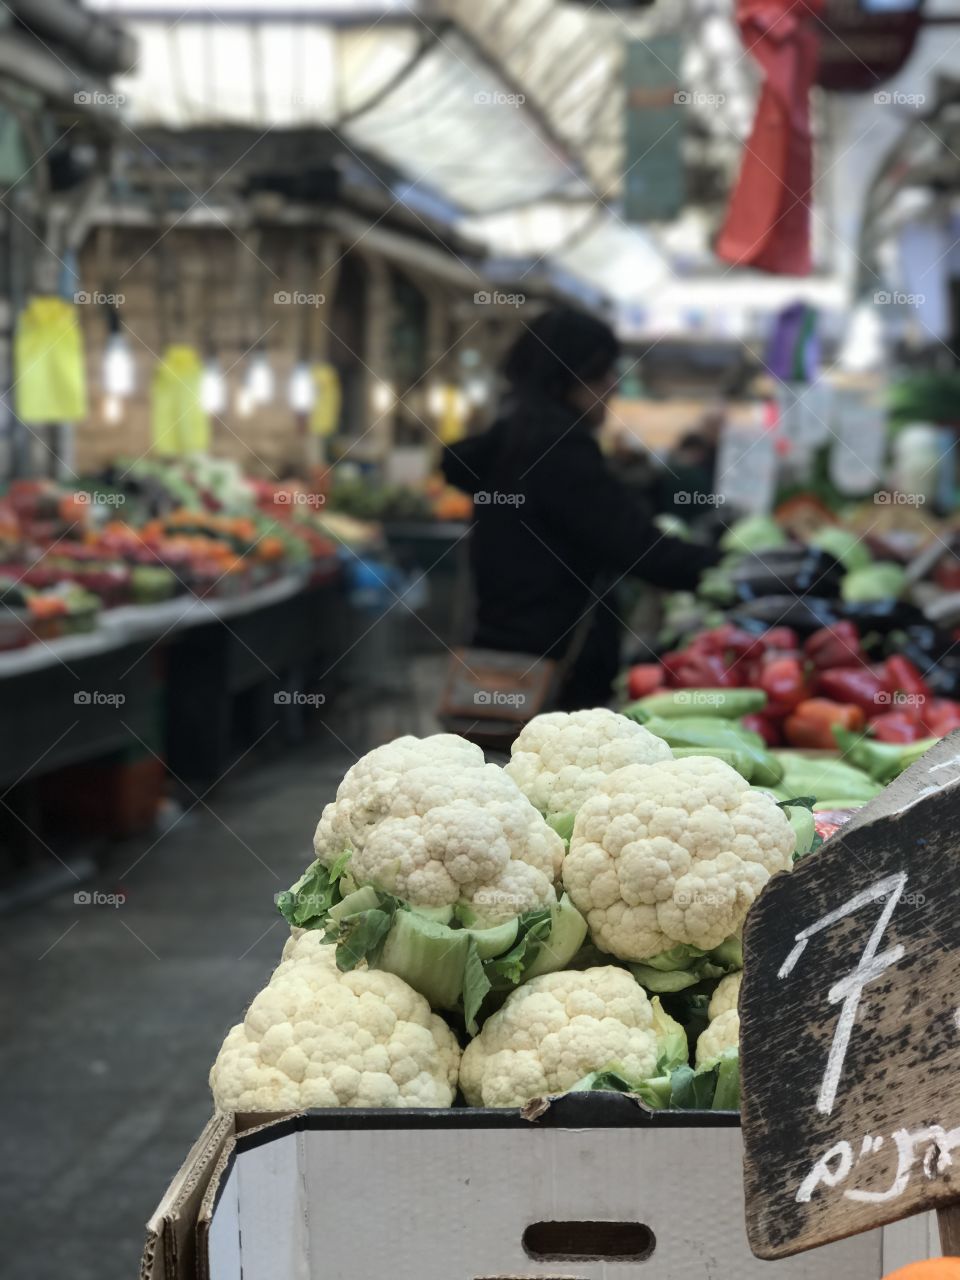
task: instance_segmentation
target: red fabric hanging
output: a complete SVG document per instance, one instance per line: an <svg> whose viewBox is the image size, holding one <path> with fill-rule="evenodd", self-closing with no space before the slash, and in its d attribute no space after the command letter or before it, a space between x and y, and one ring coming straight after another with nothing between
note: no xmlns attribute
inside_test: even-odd
<svg viewBox="0 0 960 1280"><path fill-rule="evenodd" d="M807 274L811 270L809 202L812 184L812 149L809 95L817 73L819 45L818 19L826 0L737 0L737 20L745 47L762 67L765 78L752 131L716 249L718 256L729 262L783 274Z"/></svg>

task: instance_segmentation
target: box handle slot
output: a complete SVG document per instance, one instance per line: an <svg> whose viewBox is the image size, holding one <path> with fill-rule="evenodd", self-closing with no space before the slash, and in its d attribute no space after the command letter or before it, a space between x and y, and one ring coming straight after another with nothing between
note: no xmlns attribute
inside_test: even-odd
<svg viewBox="0 0 960 1280"><path fill-rule="evenodd" d="M631 1222L583 1221L551 1221L530 1224L523 1233L522 1246L528 1257L538 1261L592 1260L633 1262L644 1261L653 1254L656 1244L654 1233L645 1224Z"/></svg>

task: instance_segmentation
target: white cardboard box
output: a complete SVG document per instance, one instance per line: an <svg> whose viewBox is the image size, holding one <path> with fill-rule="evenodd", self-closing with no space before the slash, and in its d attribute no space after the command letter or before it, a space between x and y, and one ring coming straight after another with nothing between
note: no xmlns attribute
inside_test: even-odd
<svg viewBox="0 0 960 1280"><path fill-rule="evenodd" d="M408 1280L772 1280L877 1280L894 1268L938 1252L935 1228L923 1217L780 1262L759 1262L750 1254L745 1235L741 1171L742 1149L736 1118L693 1114L649 1117L628 1099L611 1095L582 1095L556 1101L537 1121L500 1111L328 1111L268 1120L243 1116L224 1144L197 1144L192 1153L203 1167L180 1172L176 1181L204 1191L193 1225L193 1245L151 1272L160 1280Z"/></svg>

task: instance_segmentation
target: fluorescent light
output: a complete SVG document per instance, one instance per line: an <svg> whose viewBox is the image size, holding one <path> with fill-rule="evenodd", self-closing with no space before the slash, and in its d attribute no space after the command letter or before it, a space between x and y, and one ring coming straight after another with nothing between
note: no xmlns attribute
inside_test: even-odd
<svg viewBox="0 0 960 1280"><path fill-rule="evenodd" d="M444 413L446 404L446 389L442 384L436 383L429 389L427 400L428 411L436 417L440 417Z"/></svg>
<svg viewBox="0 0 960 1280"><path fill-rule="evenodd" d="M132 394L135 384L135 367L133 357L125 337L118 332L108 338L104 354L103 379L103 388L108 397L122 397Z"/></svg>
<svg viewBox="0 0 960 1280"><path fill-rule="evenodd" d="M238 416L246 418L250 416L257 405L247 385L242 385L238 391L235 400L235 410Z"/></svg>
<svg viewBox="0 0 960 1280"><path fill-rule="evenodd" d="M213 414L221 414L226 407L226 384L218 362L212 358L205 365L202 374L200 388L200 398L201 406L205 412Z"/></svg>
<svg viewBox="0 0 960 1280"><path fill-rule="evenodd" d="M291 408L296 412L302 414L309 413L315 403L316 395L315 381L310 366L305 362L299 362L295 367L292 373L289 385L289 400Z"/></svg>
<svg viewBox="0 0 960 1280"><path fill-rule="evenodd" d="M374 411L381 414L389 411L393 406L396 400L396 393L392 384L385 381L374 383L371 393L371 401Z"/></svg>
<svg viewBox="0 0 960 1280"><path fill-rule="evenodd" d="M253 356L247 370L246 379L246 388L255 405L262 405L268 403L273 399L275 386L274 374L265 353L259 350Z"/></svg>

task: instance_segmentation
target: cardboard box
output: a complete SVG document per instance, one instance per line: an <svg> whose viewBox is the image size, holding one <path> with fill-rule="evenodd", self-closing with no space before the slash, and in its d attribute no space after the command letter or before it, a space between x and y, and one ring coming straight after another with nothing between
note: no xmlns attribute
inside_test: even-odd
<svg viewBox="0 0 960 1280"><path fill-rule="evenodd" d="M555 1101L531 1120L516 1111L467 1110L321 1111L279 1118L249 1117L211 1120L152 1222L154 1269L142 1272L152 1280L468 1280L792 1280L876 1280L897 1266L938 1252L928 1219L917 1219L777 1263L754 1260L746 1242L741 1175L742 1147L736 1115L667 1112L652 1117L629 1099L615 1095L577 1095ZM184 1235L192 1212L193 1242L187 1248ZM156 1269L157 1254L163 1253L164 1270ZM224 1121L231 1132L220 1142Z"/></svg>
<svg viewBox="0 0 960 1280"><path fill-rule="evenodd" d="M226 1146L233 1147L235 1132L233 1117L215 1112L194 1144L147 1225L147 1233L140 1269L140 1280L179 1280L183 1277L193 1278L197 1272L196 1246L197 1226L202 1200Z"/></svg>

